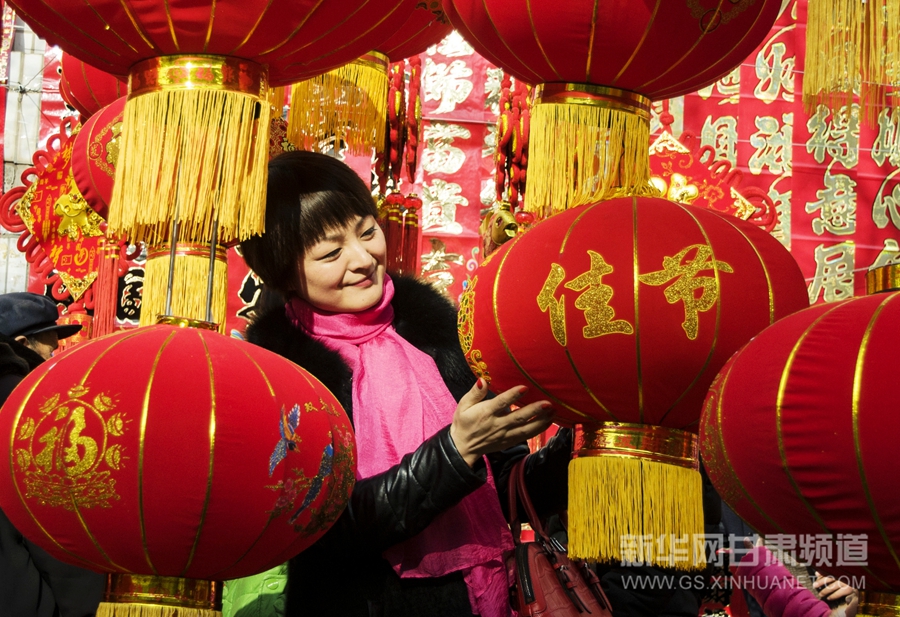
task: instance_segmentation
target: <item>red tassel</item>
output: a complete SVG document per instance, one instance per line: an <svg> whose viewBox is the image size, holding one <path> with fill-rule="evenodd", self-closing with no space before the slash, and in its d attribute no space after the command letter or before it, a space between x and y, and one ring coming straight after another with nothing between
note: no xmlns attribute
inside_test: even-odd
<svg viewBox="0 0 900 617"><path fill-rule="evenodd" d="M94 302L93 337L97 337L112 333L115 328L115 322L118 294L118 265L120 253L120 248L118 244L112 243L107 238L101 246L101 252L102 258L99 265L98 276L93 286L94 290Z"/></svg>

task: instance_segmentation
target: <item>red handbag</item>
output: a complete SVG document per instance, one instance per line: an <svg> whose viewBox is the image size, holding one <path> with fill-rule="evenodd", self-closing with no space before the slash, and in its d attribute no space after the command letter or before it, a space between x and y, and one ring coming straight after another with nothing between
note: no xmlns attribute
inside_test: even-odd
<svg viewBox="0 0 900 617"><path fill-rule="evenodd" d="M597 575L581 561L568 559L566 548L559 541L547 535L534 509L525 487L524 458L513 465L509 481L509 510L510 526L515 546L505 560L513 581L510 590L510 603L520 616L537 617L583 617L590 615L597 617L612 617L611 607L602 589ZM521 524L517 510L517 498L521 501L535 534L535 542L521 542Z"/></svg>

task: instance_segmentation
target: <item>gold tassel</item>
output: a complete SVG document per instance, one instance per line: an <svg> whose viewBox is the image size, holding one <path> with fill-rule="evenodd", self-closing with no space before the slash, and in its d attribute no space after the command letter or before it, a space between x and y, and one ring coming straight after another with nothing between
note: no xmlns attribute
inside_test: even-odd
<svg viewBox="0 0 900 617"><path fill-rule="evenodd" d="M126 235L131 242L164 240L167 227L174 219L180 222L180 237L188 241L209 242L217 224L219 240L243 239L264 232L265 191L267 176L269 116L266 72L261 66L240 59L211 56L170 56L141 61L131 70L129 96L124 109L121 145L109 214L109 233Z"/></svg>
<svg viewBox="0 0 900 617"><path fill-rule="evenodd" d="M185 608L186 607L134 603L124 604L104 603L99 604L95 617L222 617L222 612L209 609Z"/></svg>
<svg viewBox="0 0 900 617"><path fill-rule="evenodd" d="M900 595L891 592L861 591L859 602L859 608L857 612L857 617L900 617Z"/></svg>
<svg viewBox="0 0 900 617"><path fill-rule="evenodd" d="M171 307L171 315L197 320L206 320L207 293L209 269L209 246L178 243L176 248ZM153 325L165 312L170 256L168 244L150 247L145 265L142 305L139 326ZM225 333L225 322L227 306L227 263L225 247L219 245L217 249L213 288L212 310L213 322L218 323L219 332Z"/></svg>
<svg viewBox="0 0 900 617"><path fill-rule="evenodd" d="M323 150L322 142L331 136L335 136L335 150L341 141L345 142L351 154L364 155L384 149L389 84L388 75L388 60L386 56L374 51L357 60L325 74L293 85L291 95L291 104L288 119L288 135L290 140L305 150Z"/></svg>
<svg viewBox="0 0 900 617"><path fill-rule="evenodd" d="M900 3L896 0L879 0L864 2L857 0L810 0L808 7L805 62L803 84L803 101L806 112L812 115L820 104L836 113L849 114L854 92L859 94L860 120L872 126L880 112L888 105L888 86L900 86L900 79L897 72L900 68Z"/></svg>
<svg viewBox="0 0 900 617"><path fill-rule="evenodd" d="M576 430L576 455L569 465L569 553L571 557L602 562L636 562L688 571L702 569L705 564L702 540L703 535L702 480L698 470L697 440L694 434L655 426L606 423L600 430Z"/></svg>
<svg viewBox="0 0 900 617"><path fill-rule="evenodd" d="M649 99L635 93L604 87L579 84L554 84L537 86L531 112L528 185L525 209L544 217L581 205L624 195L657 195L649 181Z"/></svg>

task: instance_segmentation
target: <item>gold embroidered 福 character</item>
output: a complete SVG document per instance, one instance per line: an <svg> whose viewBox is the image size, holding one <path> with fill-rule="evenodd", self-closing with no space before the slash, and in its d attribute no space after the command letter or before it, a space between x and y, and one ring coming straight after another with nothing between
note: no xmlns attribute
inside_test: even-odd
<svg viewBox="0 0 900 617"><path fill-rule="evenodd" d="M697 338L699 327L699 313L709 310L717 301L719 294L719 288L716 276L696 276L699 272L711 269L715 272L734 272L729 264L713 259L712 250L708 245L697 244L688 246L673 257L663 257L663 270L644 274L638 276L639 281L649 285L660 286L674 279L678 279L665 290L665 296L670 305L682 300L684 304L685 319L682 326L690 341ZM692 259L685 261L690 251L696 251ZM696 296L696 290L702 290L701 296Z"/></svg>
<svg viewBox="0 0 900 617"><path fill-rule="evenodd" d="M559 264L553 263L551 269L541 291L537 297L537 303L542 312L549 312L552 334L560 345L566 346L565 314L564 297L556 300L554 294L558 286L565 279L565 271Z"/></svg>
<svg viewBox="0 0 900 617"><path fill-rule="evenodd" d="M613 288L609 285L601 283L603 275L610 273L614 270L604 259L601 255L588 249L591 263L591 269L565 284L566 288L576 291L587 290L582 293L575 302L575 307L584 311L587 324L583 329L584 338L593 338L613 333L633 334L633 328L627 320L614 320L614 309L608 305L613 295Z"/></svg>

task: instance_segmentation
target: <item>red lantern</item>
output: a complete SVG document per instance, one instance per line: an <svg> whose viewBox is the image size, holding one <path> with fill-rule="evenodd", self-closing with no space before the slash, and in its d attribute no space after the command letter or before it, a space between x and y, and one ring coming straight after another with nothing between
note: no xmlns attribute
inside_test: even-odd
<svg viewBox="0 0 900 617"><path fill-rule="evenodd" d="M444 4L453 25L481 55L523 81L537 85L532 116L529 169L529 198L525 206L535 212L551 212L621 194L649 194L646 152L649 141L649 100L669 98L699 89L731 71L768 35L782 4L780 0L735 3L713 0L643 3L624 1L598 3L590 0L451 0Z"/></svg>
<svg viewBox="0 0 900 617"><path fill-rule="evenodd" d="M332 393L305 371L270 351L206 330L157 325L88 341L51 359L23 381L0 411L0 430L8 475L0 485L0 507L21 532L59 559L95 570L133 574L220 580L250 575L284 562L317 540L342 513L355 481L355 447L350 422Z"/></svg>
<svg viewBox="0 0 900 617"><path fill-rule="evenodd" d="M89 117L75 138L72 156L72 172L76 185L89 205L103 218L108 218L108 205L111 200L117 162L121 141L123 116L126 98L120 97Z"/></svg>
<svg viewBox="0 0 900 617"><path fill-rule="evenodd" d="M826 572L864 578L867 598L871 592L900 592L900 569L895 548L900 544L900 509L893 452L900 427L896 391L896 351L900 342L900 293L884 293L835 303L814 306L778 321L754 338L722 368L707 397L701 425L701 451L708 474L725 501L759 533L783 535L782 548L799 551L799 558ZM892 614L863 609L862 614Z"/></svg>
<svg viewBox="0 0 900 617"><path fill-rule="evenodd" d="M91 117L102 108L112 103L117 99L124 96L127 90L127 83L119 77L97 69L64 52L60 61L61 74L60 81L60 93L64 101L80 113L84 119Z"/></svg>
<svg viewBox="0 0 900 617"><path fill-rule="evenodd" d="M414 0L375 0L347 10L346 3L337 1L299 3L286 0L220 0L216 2L162 3L132 0L92 2L88 11L81 0L51 0L39 3L15 1L17 13L40 35L78 58L112 74L129 74L129 93L124 115L122 146L110 211L110 233L126 235L133 241L167 242L172 221L180 222L178 241L201 242L241 240L263 231L269 118L268 85L283 85L319 74L355 59L384 41L416 6Z"/></svg>
<svg viewBox="0 0 900 617"><path fill-rule="evenodd" d="M454 29L442 12L435 13L428 11L417 10L411 13L406 22L389 38L378 46L378 50L389 58L390 62L396 62L424 52L431 46L438 43Z"/></svg>
<svg viewBox="0 0 900 617"><path fill-rule="evenodd" d="M650 475L648 459L665 460L681 467L696 469L697 461L691 451L704 396L719 367L752 336L781 317L808 305L805 282L795 261L779 242L758 228L734 218L656 198L619 198L567 211L543 221L498 249L478 268L460 303L460 341L472 369L499 391L523 382L531 387L526 400L548 399L554 404L560 424L582 426L581 449L570 468L570 551L578 557L620 559L619 535L634 534L702 533L702 517L668 521L662 517L642 523L633 521L624 502L637 497L627 496L592 480L584 490L575 484L579 469L620 462L635 469L607 469L611 478L623 474ZM656 491L653 510L661 510L681 492L700 491L699 474L670 479L669 493ZM645 444L648 440L661 441L659 457ZM618 454L612 457L592 456L599 453Z"/></svg>

